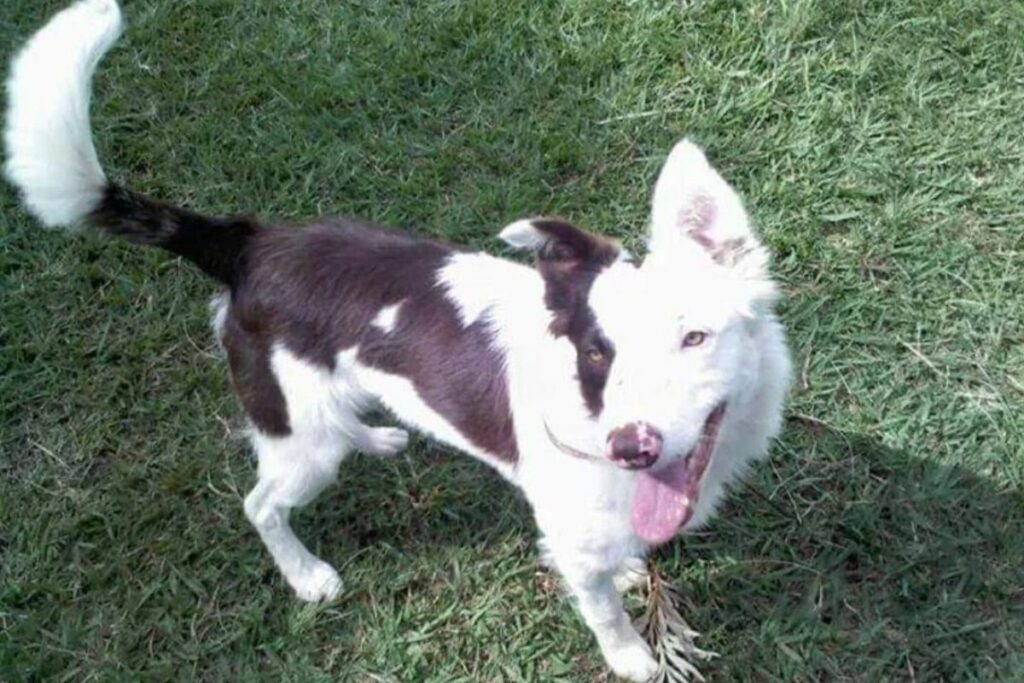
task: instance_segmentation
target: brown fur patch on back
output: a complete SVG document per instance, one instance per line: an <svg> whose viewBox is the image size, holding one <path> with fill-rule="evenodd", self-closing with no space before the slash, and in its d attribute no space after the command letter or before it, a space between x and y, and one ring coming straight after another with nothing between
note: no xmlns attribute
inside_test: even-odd
<svg viewBox="0 0 1024 683"><path fill-rule="evenodd" d="M410 379L421 399L458 429L473 444L499 458L514 462L517 455L502 352L494 347L490 331L482 321L463 328L458 312L436 281L438 271L455 251L444 245L345 219L332 219L300 229L272 228L260 232L250 241L245 275L234 294L228 318L248 333L243 349L232 350L231 325L226 325L225 344L234 367L257 369L243 377L247 387L237 389L255 422L257 418L244 399L247 394L274 397L264 377L252 379L270 364L255 361L277 342L307 361L333 370L338 352L357 346L359 362ZM372 323L382 308L401 303L393 328L386 332ZM268 425L275 426L276 412L250 399Z"/></svg>
<svg viewBox="0 0 1024 683"><path fill-rule="evenodd" d="M456 308L439 287L433 286L412 295L402 304L394 329L388 334L374 327L367 330L359 347L358 358L361 362L389 373L402 375L410 379L422 399L451 423L473 444L510 462L518 458L509 405L504 355L492 344L492 334L486 322L479 320L464 328Z"/></svg>

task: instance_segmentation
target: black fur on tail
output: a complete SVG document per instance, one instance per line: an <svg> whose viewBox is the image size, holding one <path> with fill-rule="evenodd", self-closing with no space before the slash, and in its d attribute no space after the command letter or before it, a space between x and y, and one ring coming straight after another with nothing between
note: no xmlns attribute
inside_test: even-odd
<svg viewBox="0 0 1024 683"><path fill-rule="evenodd" d="M234 288L244 271L244 261L247 242L259 229L259 223L245 217L212 218L156 201L112 184L106 188L101 204L89 214L87 221L90 225L138 244L159 247L190 260L209 276Z"/></svg>

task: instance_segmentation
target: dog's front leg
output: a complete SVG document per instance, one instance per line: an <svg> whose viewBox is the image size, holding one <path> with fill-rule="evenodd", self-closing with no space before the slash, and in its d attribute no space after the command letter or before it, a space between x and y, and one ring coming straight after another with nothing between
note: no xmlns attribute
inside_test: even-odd
<svg viewBox="0 0 1024 683"><path fill-rule="evenodd" d="M560 563L556 553L555 562L576 599L583 619L595 635L605 660L615 674L627 680L639 683L648 681L657 673L658 667L648 646L634 628L625 610L614 580L615 572L611 570L592 570L578 560Z"/></svg>
<svg viewBox="0 0 1024 683"><path fill-rule="evenodd" d="M649 577L646 559L641 557L630 557L624 560L613 576L614 584L618 593L623 594L646 585Z"/></svg>

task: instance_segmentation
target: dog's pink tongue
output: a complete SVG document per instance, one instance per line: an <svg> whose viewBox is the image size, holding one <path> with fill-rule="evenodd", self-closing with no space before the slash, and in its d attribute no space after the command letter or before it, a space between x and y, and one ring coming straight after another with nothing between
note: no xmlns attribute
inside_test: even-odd
<svg viewBox="0 0 1024 683"><path fill-rule="evenodd" d="M669 541L690 518L698 496L699 477L688 469L688 463L684 460L672 464L656 472L638 472L632 514L633 530L648 544L659 545Z"/></svg>

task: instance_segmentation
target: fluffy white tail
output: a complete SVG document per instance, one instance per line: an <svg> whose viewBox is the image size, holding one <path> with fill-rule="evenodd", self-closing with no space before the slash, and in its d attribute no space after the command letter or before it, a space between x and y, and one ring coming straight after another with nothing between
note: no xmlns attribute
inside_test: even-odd
<svg viewBox="0 0 1024 683"><path fill-rule="evenodd" d="M14 59L8 84L9 106L4 134L8 153L6 177L20 190L26 208L47 227L89 226L142 245L158 247L187 258L212 277L233 287L240 276L246 247L251 236L260 229L259 223L246 217L224 218L210 217L151 199L108 181L100 165L92 139L89 112L92 76L101 58L122 33L122 15L116 0L80 0L55 16L33 36Z"/></svg>
<svg viewBox="0 0 1024 683"><path fill-rule="evenodd" d="M8 157L5 167L6 176L21 192L27 209L47 227L70 227L80 223L102 203L107 183L93 144L89 116L91 79L99 61L120 35L122 28L121 12L116 0L80 0L55 16L29 40L12 62L11 73L7 83L9 103L4 134Z"/></svg>

